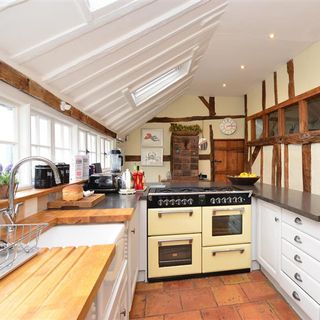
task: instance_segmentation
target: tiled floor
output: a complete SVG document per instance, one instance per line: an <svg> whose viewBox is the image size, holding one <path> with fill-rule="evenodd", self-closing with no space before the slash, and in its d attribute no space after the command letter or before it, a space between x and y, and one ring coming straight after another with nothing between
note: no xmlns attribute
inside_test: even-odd
<svg viewBox="0 0 320 320"><path fill-rule="evenodd" d="M148 320L294 320L299 318L261 272L255 271L249 273L174 281L151 283L138 283L132 309L130 315L130 319Z"/></svg>

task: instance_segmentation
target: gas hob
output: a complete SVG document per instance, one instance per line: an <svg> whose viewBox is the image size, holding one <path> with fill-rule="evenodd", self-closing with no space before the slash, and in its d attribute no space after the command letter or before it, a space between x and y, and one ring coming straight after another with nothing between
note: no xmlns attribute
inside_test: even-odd
<svg viewBox="0 0 320 320"><path fill-rule="evenodd" d="M148 200L147 202L148 208L177 207L198 206L214 206L247 204L251 204L251 196L252 192L250 190L244 191L237 190L231 186L223 186L201 187L186 186L182 187L157 188L150 188L148 195Z"/></svg>

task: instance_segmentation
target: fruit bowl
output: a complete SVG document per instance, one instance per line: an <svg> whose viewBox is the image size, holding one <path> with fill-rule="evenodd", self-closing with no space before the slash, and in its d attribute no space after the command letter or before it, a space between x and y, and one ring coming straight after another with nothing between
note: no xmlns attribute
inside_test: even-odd
<svg viewBox="0 0 320 320"><path fill-rule="evenodd" d="M232 184L237 185L254 185L260 178L260 176L251 177L245 176L227 176L227 177L231 182Z"/></svg>

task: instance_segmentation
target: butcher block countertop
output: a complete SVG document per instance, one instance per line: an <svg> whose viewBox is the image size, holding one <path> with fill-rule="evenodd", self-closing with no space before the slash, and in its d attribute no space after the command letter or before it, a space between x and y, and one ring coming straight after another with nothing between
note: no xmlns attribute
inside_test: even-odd
<svg viewBox="0 0 320 320"><path fill-rule="evenodd" d="M67 224L77 224L100 223L105 223L124 222L130 220L134 212L134 208L117 208L113 209L89 209L83 210L79 209L65 210L48 210L42 211L24 219L18 222L27 224L32 223L48 223L50 228L56 225Z"/></svg>
<svg viewBox="0 0 320 320"><path fill-rule="evenodd" d="M25 319L41 320L46 319L62 320L83 319L85 318L95 297L105 275L115 253L115 245L99 245L101 246L83 247L72 247L62 248L42 249L38 255L4 278L0 280L0 319L20 320Z"/></svg>

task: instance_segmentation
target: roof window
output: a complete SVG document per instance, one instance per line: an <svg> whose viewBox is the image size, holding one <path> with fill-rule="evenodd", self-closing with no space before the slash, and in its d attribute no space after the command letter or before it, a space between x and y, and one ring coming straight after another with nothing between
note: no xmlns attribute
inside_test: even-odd
<svg viewBox="0 0 320 320"><path fill-rule="evenodd" d="M100 9L117 1L118 0L87 0L89 7L90 11L92 12L96 11Z"/></svg>

